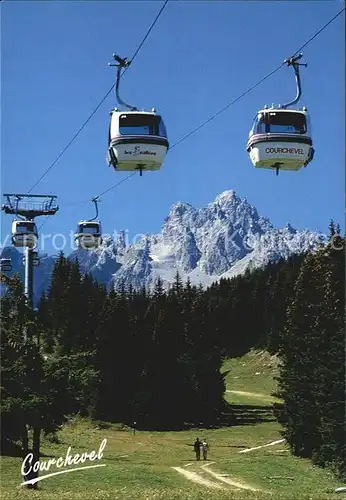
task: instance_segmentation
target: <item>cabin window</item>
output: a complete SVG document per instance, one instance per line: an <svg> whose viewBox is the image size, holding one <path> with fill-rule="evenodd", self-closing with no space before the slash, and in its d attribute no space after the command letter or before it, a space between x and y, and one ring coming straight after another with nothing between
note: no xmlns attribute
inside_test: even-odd
<svg viewBox="0 0 346 500"><path fill-rule="evenodd" d="M100 233L100 227L97 225L89 226L89 225L87 226L80 226L79 231L80 233L87 234L91 234L95 235Z"/></svg>
<svg viewBox="0 0 346 500"><path fill-rule="evenodd" d="M307 124L305 115L301 113L295 113L275 111L261 114L259 114L255 121L253 129L253 133L259 134L272 133L305 134L307 133Z"/></svg>
<svg viewBox="0 0 346 500"><path fill-rule="evenodd" d="M23 224L17 225L16 230L17 233L35 233L35 224L33 223L29 223L22 225Z"/></svg>
<svg viewBox="0 0 346 500"><path fill-rule="evenodd" d="M255 134L264 134L266 133L265 128L264 115L260 113L255 117L252 128L249 133L249 137L250 137Z"/></svg>
<svg viewBox="0 0 346 500"><path fill-rule="evenodd" d="M163 137L167 137L167 131L164 123L162 119L163 118L160 118L159 125L159 135Z"/></svg>
<svg viewBox="0 0 346 500"><path fill-rule="evenodd" d="M265 134L266 132L266 128L267 126L265 118L265 115L259 115L255 123L255 133L260 134Z"/></svg>
<svg viewBox="0 0 346 500"><path fill-rule="evenodd" d="M270 133L289 133L302 134L306 133L306 122L305 115L300 113L280 112L269 112L269 119Z"/></svg>
<svg viewBox="0 0 346 500"><path fill-rule="evenodd" d="M149 115L130 113L132 114L121 114L119 118L119 131L121 135L150 135L161 136L166 137L167 135L165 126L160 116L156 115Z"/></svg>

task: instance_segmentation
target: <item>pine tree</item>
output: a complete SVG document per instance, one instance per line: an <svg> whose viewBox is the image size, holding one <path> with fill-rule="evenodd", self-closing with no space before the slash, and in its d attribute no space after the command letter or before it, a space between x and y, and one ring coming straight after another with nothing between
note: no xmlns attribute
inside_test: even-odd
<svg viewBox="0 0 346 500"><path fill-rule="evenodd" d="M328 227L329 229L329 239L332 238L336 231L335 230L335 225L333 219L331 219L331 220Z"/></svg>
<svg viewBox="0 0 346 500"><path fill-rule="evenodd" d="M332 466L340 475L344 474L346 464L344 423L345 417L345 372L344 347L344 252L338 251L329 245L305 257L295 289L295 297L288 311L288 319L280 351L281 358L283 362L279 380L280 393L285 403L285 411L283 422L285 430L284 434L293 452L298 455L312 458L316 464Z"/></svg>
<svg viewBox="0 0 346 500"><path fill-rule="evenodd" d="M332 467L338 475L345 478L346 464L346 440L344 424L346 415L345 358L344 314L345 280L344 282L345 267L344 251L335 249L344 247L344 242L336 230L336 247L327 246L323 251L325 280L323 288L324 294L323 308L316 319L316 327L320 333L318 371L315 382L316 388L317 409L319 417L318 429L320 436L320 448L314 451L313 459L315 463L323 466L328 465Z"/></svg>
<svg viewBox="0 0 346 500"><path fill-rule="evenodd" d="M284 399L286 416L284 435L291 447L294 454L305 457L311 457L314 451L319 445L318 421L317 421L314 379L317 367L315 362L316 356L316 351L319 347L319 336L314 325L323 301L323 270L320 259L316 255L308 254L304 261L295 288L295 297L291 305L288 309L288 316L279 353L283 363L279 379L279 394Z"/></svg>
<svg viewBox="0 0 346 500"><path fill-rule="evenodd" d="M28 432L31 428L33 432L32 448L33 462L38 461L40 456L40 438L42 430L55 430L64 418L59 408L53 410L54 402L49 389L52 379L46 376L44 369L44 360L37 341L38 325L34 320L32 311L27 307L21 284L19 280L14 279L9 287L8 294L1 302L2 341L1 346L1 393L2 405L1 409L2 419L2 442L9 443L20 440L22 444L22 455L24 459L29 452L29 441ZM23 478L25 481L36 478L38 473L33 471L29 472L27 468ZM31 332L29 337L24 336L24 330ZM37 483L27 486L37 489ZM31 326L28 330L28 322L31 322Z"/></svg>

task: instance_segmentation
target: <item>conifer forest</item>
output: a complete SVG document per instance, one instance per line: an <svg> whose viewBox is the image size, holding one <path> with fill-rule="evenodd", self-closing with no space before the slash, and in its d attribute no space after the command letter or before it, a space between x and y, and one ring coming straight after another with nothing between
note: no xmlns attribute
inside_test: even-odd
<svg viewBox="0 0 346 500"><path fill-rule="evenodd" d="M153 291L122 288L108 291L87 275L82 275L77 264L61 254L56 264L48 291L35 311L28 308L19 278L13 278L1 300L2 341L1 346L1 440L3 453L12 448L21 448L24 457L30 448L38 457L41 435L52 435L73 415L86 416L98 421L119 422L130 425L136 420L138 429L161 430L176 430L198 425L209 427L232 424L232 407L224 401L225 383L220 368L226 358L239 357L253 348L261 348L279 356L280 366L277 395L284 403L274 405L274 415L283 426L283 435L295 456L310 458L317 466L330 468L338 477L345 477L346 463L345 422L345 267L344 238L331 222L329 243L312 252L271 263L265 267L231 279L224 279L206 289L186 283L177 275L173 286L167 292L159 279Z"/></svg>

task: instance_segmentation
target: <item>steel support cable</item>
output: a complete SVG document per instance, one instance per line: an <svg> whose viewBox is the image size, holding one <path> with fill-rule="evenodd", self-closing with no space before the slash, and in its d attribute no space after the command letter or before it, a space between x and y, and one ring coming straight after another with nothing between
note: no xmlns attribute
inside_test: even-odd
<svg viewBox="0 0 346 500"><path fill-rule="evenodd" d="M285 64L287 63L283 62L276 68L262 78L256 83L250 87L237 97L194 129L180 139L170 147L170 150L194 134L219 115L241 99L282 68ZM344 8L340 11L307 40L300 48L295 51L292 57L296 56L299 52L309 44L320 34L339 16L346 10ZM95 197L97 199L101 196L109 192L130 178L137 174L137 172L134 172L128 176L110 187ZM129 66L125 68L123 73L127 70ZM163 7L160 12L165 8ZM164 5L165 7L167 0Z"/></svg>
<svg viewBox="0 0 346 500"><path fill-rule="evenodd" d="M62 150L56 158L41 176L35 184L31 188L28 192L29 195L32 191L43 179L51 170L56 164L67 150L72 144L82 131L96 113L107 98L113 90L116 84L113 84L99 103L89 116L80 127L72 138ZM139 53L150 33L161 15L169 0L166 0L158 13L155 18L141 42L135 52L131 60L131 64ZM122 73L121 75L122 77L128 68L127 66Z"/></svg>

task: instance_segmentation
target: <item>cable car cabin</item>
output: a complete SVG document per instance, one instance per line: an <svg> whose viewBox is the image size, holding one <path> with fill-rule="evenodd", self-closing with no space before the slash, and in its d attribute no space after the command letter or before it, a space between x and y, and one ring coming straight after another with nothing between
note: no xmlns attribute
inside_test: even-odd
<svg viewBox="0 0 346 500"><path fill-rule="evenodd" d="M10 272L12 269L12 263L10 258L4 258L0 259L0 271L3 272Z"/></svg>
<svg viewBox="0 0 346 500"><path fill-rule="evenodd" d="M80 221L78 225L75 237L76 242L79 248L88 249L93 249L97 248L101 245L102 241L101 234L101 223L98 221Z"/></svg>
<svg viewBox="0 0 346 500"><path fill-rule="evenodd" d="M107 159L109 164L119 171L152 170L156 170L160 169L164 161L169 145L166 128L162 118L153 111L149 112L132 111L120 112L115 109L111 113L111 117L109 131L109 143Z"/></svg>
<svg viewBox="0 0 346 500"><path fill-rule="evenodd" d="M34 221L22 220L15 220L12 224L12 242L15 247L24 247L35 248L37 243L38 233L36 225Z"/></svg>
<svg viewBox="0 0 346 500"><path fill-rule="evenodd" d="M276 109L261 109L255 118L253 126L250 132L247 147L251 161L255 167L259 168L276 169L277 174L279 170L298 170L302 167L307 165L313 158L314 152L312 145L310 121L306 108L300 110L284 109L280 108Z"/></svg>

